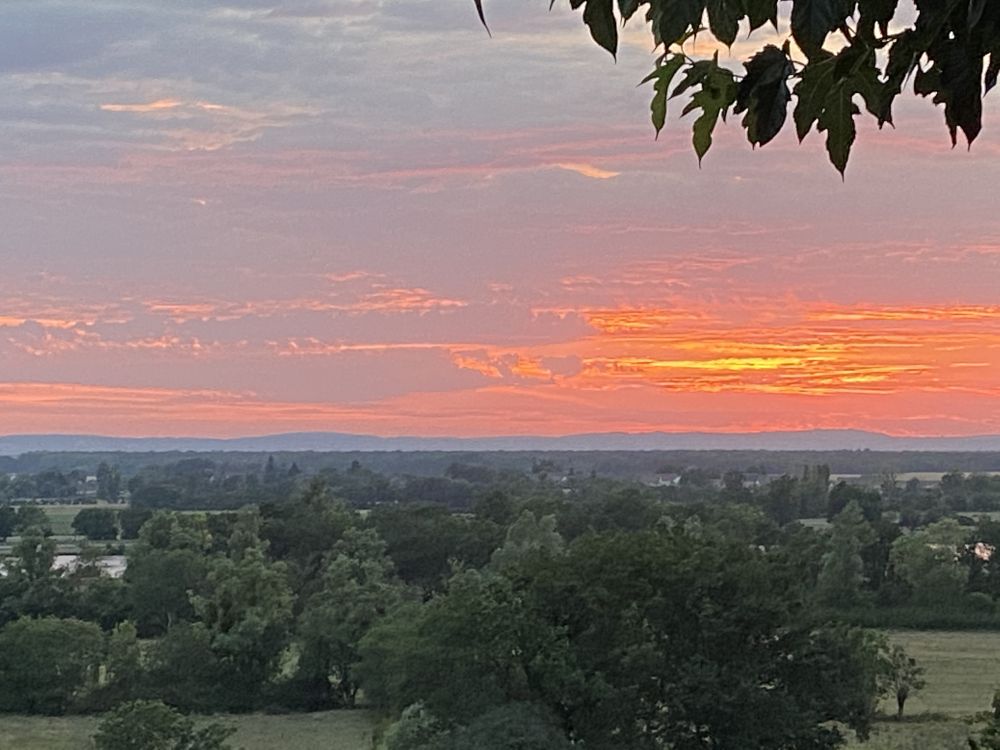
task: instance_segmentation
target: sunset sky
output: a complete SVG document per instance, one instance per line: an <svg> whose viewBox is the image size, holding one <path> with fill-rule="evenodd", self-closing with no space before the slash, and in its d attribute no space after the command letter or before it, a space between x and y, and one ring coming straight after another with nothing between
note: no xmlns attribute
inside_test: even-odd
<svg viewBox="0 0 1000 750"><path fill-rule="evenodd" d="M988 97L984 132L971 151L952 149L939 109L911 97L897 106L897 129L879 132L866 121L844 181L828 164L816 134L800 146L791 131L754 153L735 122L723 127L701 169L690 147L690 123L673 118L657 141L648 119L649 88L635 86L654 66L648 37L638 24L626 35L617 63L593 43L569 3L486 1L493 39L479 25L469 0L3 0L0 23L0 433L66 432L129 435L242 435L315 429L395 435L567 434L580 432L861 428L908 435L1000 434L1000 111Z"/></svg>

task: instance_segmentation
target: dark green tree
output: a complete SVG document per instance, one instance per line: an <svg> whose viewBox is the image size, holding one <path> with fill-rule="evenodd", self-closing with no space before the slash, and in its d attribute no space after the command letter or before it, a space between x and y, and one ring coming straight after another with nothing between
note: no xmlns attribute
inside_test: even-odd
<svg viewBox="0 0 1000 750"><path fill-rule="evenodd" d="M129 600L136 625L143 636L161 634L178 621L193 619L195 614L190 598L190 592L195 591L203 584L207 571L206 555L213 543L204 517L160 510L143 525L137 544L128 549L128 564L125 574Z"/></svg>
<svg viewBox="0 0 1000 750"><path fill-rule="evenodd" d="M103 636L98 625L77 620L46 617L41 619L23 618L8 624L0 632L0 711L27 713L62 714L84 693L96 685L104 648Z"/></svg>
<svg viewBox="0 0 1000 750"><path fill-rule="evenodd" d="M763 552L740 545L721 545L715 534L695 535L677 526L657 532L587 535L572 543L565 554L503 574L463 570L450 580L446 593L421 606L404 607L372 629L361 644L364 693L377 704L397 710L418 701L449 726L467 726L493 709L511 703L533 703L555 716L566 737L589 747L640 750L718 748L766 748L777 750L837 747L842 736L830 722L841 721L865 734L873 715L877 693L877 671L873 645L859 632L796 625L792 612L796 606Z"/></svg>
<svg viewBox="0 0 1000 750"><path fill-rule="evenodd" d="M325 483L316 479L302 493L291 499L280 503L266 503L259 508L262 519L261 537L268 543L268 551L273 558L287 562L296 571L296 578L302 581L310 581L317 577L322 569L325 556L344 532L354 521L349 511L334 497Z"/></svg>
<svg viewBox="0 0 1000 750"><path fill-rule="evenodd" d="M882 667L880 677L880 686L882 693L893 699L897 705L896 720L902 719L905 704L911 694L924 688L926 684L923 675L925 670L917 663L915 659L909 656L901 645L897 644L889 645L886 641L881 650Z"/></svg>
<svg viewBox="0 0 1000 750"><path fill-rule="evenodd" d="M371 628L406 597L405 588L395 575L394 566L385 553L385 545L373 530L350 529L334 548L321 580L323 587L309 598L298 621L298 635L301 645L298 673L314 690L318 705L354 706L359 685L354 673L354 665L359 661L358 644Z"/></svg>
<svg viewBox="0 0 1000 750"><path fill-rule="evenodd" d="M800 506L799 500L797 495L798 483L796 479L788 475L784 475L770 482L761 500L762 507L766 514L780 526L789 523L797 518Z"/></svg>
<svg viewBox="0 0 1000 750"><path fill-rule="evenodd" d="M11 569L11 575L32 584L42 581L52 575L57 546L56 542L40 528L35 526L24 529L18 542L13 548L14 563Z"/></svg>
<svg viewBox="0 0 1000 750"><path fill-rule="evenodd" d="M890 560L897 576L909 586L912 592L913 601L919 605L939 608L953 606L962 599L969 576L969 568L964 565L961 553L968 541L971 531L959 525L954 519L945 519L913 533L900 537L891 545Z"/></svg>
<svg viewBox="0 0 1000 750"><path fill-rule="evenodd" d="M122 480L121 473L117 467L112 467L105 462L101 462L98 467L96 474L97 487L96 494L97 498L105 500L109 502L116 502L120 499Z"/></svg>
<svg viewBox="0 0 1000 750"><path fill-rule="evenodd" d="M19 506L17 510L17 517L15 525L15 531L22 532L31 527L35 527L41 530L47 535L51 535L52 531L51 527L51 523L44 509L38 505L27 504Z"/></svg>
<svg viewBox="0 0 1000 750"><path fill-rule="evenodd" d="M201 593L192 597L192 602L199 617L211 635L211 646L223 667L223 684L248 707L253 705L267 682L274 676L280 656L289 643L292 621L293 596L288 580L287 565L267 559L264 546L256 535L259 519L254 512L242 516L230 539L228 557L215 557L210 563Z"/></svg>
<svg viewBox="0 0 1000 750"><path fill-rule="evenodd" d="M236 730L216 723L196 729L194 721L172 708L159 701L135 701L119 706L101 721L93 738L96 750L225 750L230 747L227 740Z"/></svg>
<svg viewBox="0 0 1000 750"><path fill-rule="evenodd" d="M828 551L823 555L817 581L816 596L822 605L839 608L850 608L862 603L862 586L864 582L864 563L861 552L864 547L874 540L874 533L867 523L857 502L852 501L833 521Z"/></svg>
<svg viewBox="0 0 1000 750"><path fill-rule="evenodd" d="M136 539L142 526L154 513L153 509L139 506L130 506L119 511L119 522L121 529L121 538L125 540Z"/></svg>
<svg viewBox="0 0 1000 750"><path fill-rule="evenodd" d="M117 512L113 509L96 507L98 508L86 508L78 512L72 523L72 527L75 532L93 541L110 541L118 538L118 523Z"/></svg>
<svg viewBox="0 0 1000 750"><path fill-rule="evenodd" d="M15 509L9 505L0 505L0 541L6 540L6 538L14 533L17 523L17 515Z"/></svg>
<svg viewBox="0 0 1000 750"><path fill-rule="evenodd" d="M240 696L226 692L233 687L225 683L224 668L212 647L213 636L203 624L181 622L172 626L165 635L149 642L136 695L159 698L175 707L202 713L244 707Z"/></svg>

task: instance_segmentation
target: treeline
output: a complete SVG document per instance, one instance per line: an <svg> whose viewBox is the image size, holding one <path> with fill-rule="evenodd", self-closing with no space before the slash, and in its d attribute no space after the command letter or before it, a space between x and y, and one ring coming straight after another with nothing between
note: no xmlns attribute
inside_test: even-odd
<svg viewBox="0 0 1000 750"><path fill-rule="evenodd" d="M237 472L206 459L196 458L160 466L146 467L129 479L127 484L132 504L146 507L185 510L214 510L237 509L249 503L256 504L286 501L317 476L340 498L353 508L369 508L384 504L435 503L457 510L469 510L484 490L500 487L521 493L540 480L536 477L516 472L500 472L480 465L451 462L441 476L391 476L378 473L355 461L343 470L327 468L310 477L303 473L296 462L285 464L270 456L263 465L244 472Z"/></svg>
<svg viewBox="0 0 1000 750"><path fill-rule="evenodd" d="M77 469L66 472L54 469L50 469L36 474L20 474L13 477L7 474L0 474L0 500L10 500L24 498L47 498L70 499L86 494L88 488L86 471Z"/></svg>
<svg viewBox="0 0 1000 750"><path fill-rule="evenodd" d="M768 474L797 474L804 465L828 465L834 473L863 475L873 477L891 473L955 471L969 473L1000 471L1000 453L983 451L960 452L823 451L688 450L684 451L456 451L312 452L88 452L28 453L15 457L0 456L0 473L35 474L51 470L67 473L77 471L93 474L100 463L117 466L126 480L146 468L173 464L193 458L210 461L223 473L248 473L260 470L272 456L277 463L288 466L295 462L306 475L314 475L327 468L345 472L355 461L377 473L394 476L442 476L452 464L478 465L497 472L528 473L535 462L548 461L562 474L588 475L593 472L604 477L623 479L650 477L665 466L697 469L717 477L734 468L747 471L752 467Z"/></svg>

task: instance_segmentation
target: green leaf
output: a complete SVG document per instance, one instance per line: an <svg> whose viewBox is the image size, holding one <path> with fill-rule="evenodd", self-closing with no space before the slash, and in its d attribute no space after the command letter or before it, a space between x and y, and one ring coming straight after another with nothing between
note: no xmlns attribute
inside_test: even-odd
<svg viewBox="0 0 1000 750"><path fill-rule="evenodd" d="M647 17L653 22L654 30L657 38L657 42L669 46L678 42L683 39L690 29L698 28L705 10L706 0L659 0L652 3Z"/></svg>
<svg viewBox="0 0 1000 750"><path fill-rule="evenodd" d="M829 91L823 110L818 120L818 130L827 134L826 147L831 162L840 173L844 175L852 146L856 136L854 117L861 112L852 100L853 92L846 82L840 82Z"/></svg>
<svg viewBox="0 0 1000 750"><path fill-rule="evenodd" d="M724 119L726 113L736 100L737 86L732 72L719 66L716 58L711 61L704 61L710 64L700 76L701 89L692 96L681 115L685 115L697 109L701 109L701 114L694 122L692 128L692 142L700 164L704 156L711 147L713 132L720 116Z"/></svg>
<svg viewBox="0 0 1000 750"><path fill-rule="evenodd" d="M790 22L793 38L807 56L812 57L820 51L828 34L838 28L850 14L854 4L843 0L795 0L792 6Z"/></svg>
<svg viewBox="0 0 1000 750"><path fill-rule="evenodd" d="M637 10L641 0L618 0L618 6L620 15L623 23L631 18Z"/></svg>
<svg viewBox="0 0 1000 750"><path fill-rule="evenodd" d="M787 114L787 106L791 96L787 83L794 70L786 52L772 45L768 45L745 64L746 73L738 88L734 113L747 112L741 124L746 128L748 140L754 145L764 145L776 136L784 124Z"/></svg>
<svg viewBox="0 0 1000 750"><path fill-rule="evenodd" d="M851 84L854 91L862 96L867 110L879 121L880 125L891 118L891 104L895 95L889 85L880 80L880 75L874 50L869 50L858 62L853 71L851 78Z"/></svg>
<svg viewBox="0 0 1000 750"><path fill-rule="evenodd" d="M709 27L713 35L729 48L735 42L739 29L739 22L743 10L740 6L739 0L707 0L707 10Z"/></svg>
<svg viewBox="0 0 1000 750"><path fill-rule="evenodd" d="M836 57L828 52L825 57L811 60L800 73L800 79L794 90L797 101L793 114L797 135L800 142L807 136L813 125L819 118L825 105L826 96L833 81Z"/></svg>
<svg viewBox="0 0 1000 750"><path fill-rule="evenodd" d="M800 73L800 81L795 88L797 103L794 114L796 128L800 141L805 138L815 122L820 132L826 132L826 146L830 160L843 176L856 135L855 116L861 112L852 99L858 94L863 97L870 112L878 116L883 104L883 90L885 85L879 79L874 50L867 47L863 40L855 39L856 46L846 47L835 56L825 52L823 57L813 58Z"/></svg>
<svg viewBox="0 0 1000 750"><path fill-rule="evenodd" d="M689 66L684 76L671 93L669 98L676 98L693 86L702 84L712 71L713 67L718 68L718 54L716 53L712 60L700 60L693 63Z"/></svg>
<svg viewBox="0 0 1000 750"><path fill-rule="evenodd" d="M684 55L668 55L657 68L642 81L640 85L650 81L654 81L654 94L650 106L653 123L657 137L665 124L668 94L670 85L674 77L684 63Z"/></svg>
<svg viewBox="0 0 1000 750"><path fill-rule="evenodd" d="M583 15L583 19L589 28L594 41L616 57L618 41L618 29L613 10L613 0L587 0Z"/></svg>
<svg viewBox="0 0 1000 750"><path fill-rule="evenodd" d="M940 68L933 66L925 70L926 69L917 68L914 78L914 83L913 88L915 94L925 97L938 92L940 88Z"/></svg>
<svg viewBox="0 0 1000 750"><path fill-rule="evenodd" d="M957 131L961 129L970 145L981 131L982 109L982 95L981 82L983 74L983 56L956 40L951 40L944 45L940 54L934 57L941 69L939 94L934 101L945 104L945 115L953 145L957 144Z"/></svg>
<svg viewBox="0 0 1000 750"><path fill-rule="evenodd" d="M860 17L858 28L861 35L866 36L870 39L874 39L874 30L877 25L884 37L888 34L888 25L897 12L898 0L865 0L859 3Z"/></svg>
<svg viewBox="0 0 1000 750"><path fill-rule="evenodd" d="M770 22L777 29L777 0L743 0L743 6L745 14L748 19L751 31L755 30Z"/></svg>
<svg viewBox="0 0 1000 750"><path fill-rule="evenodd" d="M917 67L922 51L918 43L916 32L911 29L903 32L893 43L889 50L888 60L885 70L885 80L881 105L881 110L878 117L880 127L887 122L892 124L892 113L891 108L893 100L899 95L906 80Z"/></svg>

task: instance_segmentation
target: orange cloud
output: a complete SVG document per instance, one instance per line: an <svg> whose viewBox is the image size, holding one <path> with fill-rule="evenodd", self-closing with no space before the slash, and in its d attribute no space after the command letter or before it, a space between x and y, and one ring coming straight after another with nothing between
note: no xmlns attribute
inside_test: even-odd
<svg viewBox="0 0 1000 750"><path fill-rule="evenodd" d="M352 305L346 305L342 309L361 312L370 311L415 312L424 312L465 307L468 303L463 300L439 297L422 288L389 288L379 290L366 295L359 301Z"/></svg>
<svg viewBox="0 0 1000 750"><path fill-rule="evenodd" d="M99 108L103 111L143 114L175 109L184 106L184 102L175 99L165 98L146 103L119 104L113 103L101 104Z"/></svg>
<svg viewBox="0 0 1000 750"><path fill-rule="evenodd" d="M924 321L928 322L941 321L993 321L1000 322L1000 305L953 305L949 306L925 306L903 307L876 306L864 308L830 308L811 312L809 317L816 320L835 321Z"/></svg>
<svg viewBox="0 0 1000 750"><path fill-rule="evenodd" d="M573 172L592 179L604 180L613 178L618 176L622 173L603 169L590 164L580 163L565 162L553 165L560 169Z"/></svg>
<svg viewBox="0 0 1000 750"><path fill-rule="evenodd" d="M465 301L416 287L379 282L341 298L236 302L190 301L134 303L163 320L163 331L133 335L85 326L21 326L32 318L19 310L0 319L0 344L27 355L59 358L61 371L89 351L142 352L165 361L221 358L259 369L285 357L332 358L358 352L389 356L396 352L416 352L409 362L419 364L421 351L440 368L443 361L484 378L461 378L443 395L416 394L366 403L309 403L265 401L248 394L203 395L197 391L169 392L153 389L103 391L97 386L25 386L0 404L4 417L21 409L90 419L94 413L139 415L150 424L188 425L190 429L250 430L256 419L264 420L262 430L330 428L393 433L557 432L632 429L749 429L764 426L895 426L899 429L986 431L995 423L1000 430L1000 389L993 374L1000 368L1000 310L992 306L818 305L793 301L741 303L673 301L668 305L536 308L534 320L542 324L553 315L579 317L588 327L568 327L564 339L523 337L520 345L498 345L488 340L341 340L310 336L215 340L180 333L178 322L208 319L246 333L241 315L281 315L290 310L423 315L430 311L472 316ZM376 374L382 360L375 355L362 364ZM872 412L870 424L858 416L860 403ZM142 409L123 405L134 395ZM473 425L473 414L490 426ZM179 402L192 412L186 418Z"/></svg>

